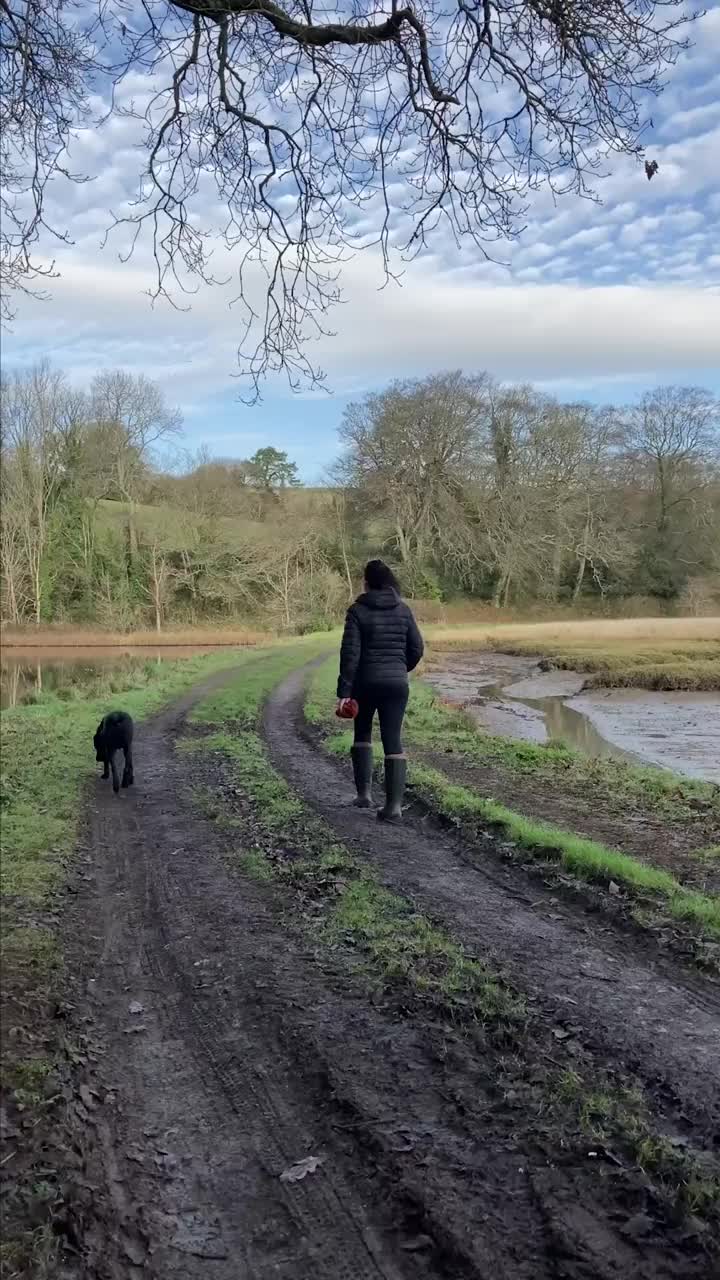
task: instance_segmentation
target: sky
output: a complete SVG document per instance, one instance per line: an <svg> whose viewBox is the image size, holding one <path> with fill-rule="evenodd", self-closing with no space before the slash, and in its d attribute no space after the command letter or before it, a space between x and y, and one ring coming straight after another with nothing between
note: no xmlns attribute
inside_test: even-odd
<svg viewBox="0 0 720 1280"><path fill-rule="evenodd" d="M422 257L404 267L401 283L384 287L380 260L373 249L353 257L342 269L343 305L331 315L334 335L315 344L309 355L326 370L328 391L291 392L281 378L270 379L257 406L242 404L236 375L237 320L222 289L201 289L188 312L149 301L150 263L142 243L130 262L120 262L116 248L101 245L109 211L136 186L139 162L132 122L120 118L80 135L73 148L74 167L99 174L91 184L54 188L55 217L67 224L73 244L40 246L54 256L61 277L49 284L49 301L21 300L11 332L3 338L3 366L25 365L47 356L76 383L86 383L99 369L120 367L155 378L184 416L184 448L207 447L214 455L244 457L267 443L288 451L307 483L320 480L337 450L336 430L346 403L397 379L444 369L489 370L502 380L529 381L565 398L622 403L661 382L702 384L720 392L720 2L692 27L693 48L681 56L663 95L652 107L653 127L644 136L648 156L658 162L659 172L649 183L639 163L626 157L612 157L607 177L598 183L600 205L570 195L553 203L547 192L534 198L523 232L504 254L504 264L486 263L473 245L458 246L440 231Z"/></svg>

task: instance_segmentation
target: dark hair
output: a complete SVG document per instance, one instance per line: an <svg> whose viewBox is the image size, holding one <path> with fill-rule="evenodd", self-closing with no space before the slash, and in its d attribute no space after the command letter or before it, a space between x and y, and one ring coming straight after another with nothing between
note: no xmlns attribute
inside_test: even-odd
<svg viewBox="0 0 720 1280"><path fill-rule="evenodd" d="M368 561L364 571L364 579L369 589L378 590L389 587L400 593L400 589L397 579L389 566L379 559Z"/></svg>

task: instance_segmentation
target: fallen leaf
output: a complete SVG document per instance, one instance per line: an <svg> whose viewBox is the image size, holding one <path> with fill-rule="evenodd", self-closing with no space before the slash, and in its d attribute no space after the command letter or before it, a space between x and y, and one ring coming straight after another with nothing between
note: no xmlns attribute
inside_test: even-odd
<svg viewBox="0 0 720 1280"><path fill-rule="evenodd" d="M620 895L620 887L615 881L611 880L609 883L609 891L611 895L616 896Z"/></svg>
<svg viewBox="0 0 720 1280"><path fill-rule="evenodd" d="M141 1024L128 1027L124 1029L124 1034L128 1035L135 1034L143 1032L147 1029L145 1024Z"/></svg>
<svg viewBox="0 0 720 1280"><path fill-rule="evenodd" d="M568 1039L571 1033L563 1028L557 1027L553 1029L553 1035L557 1040L562 1041Z"/></svg>
<svg viewBox="0 0 720 1280"><path fill-rule="evenodd" d="M96 1103L96 1099L91 1089L86 1084L81 1084L79 1090L80 1097L85 1106L89 1108L95 1107Z"/></svg>
<svg viewBox="0 0 720 1280"><path fill-rule="evenodd" d="M132 1015L138 1015L144 1012L144 1007L142 1003L136 1000L135 1000L130 1003L128 1011Z"/></svg>
<svg viewBox="0 0 720 1280"><path fill-rule="evenodd" d="M315 1173L324 1161L321 1157L309 1156L286 1169L280 1176L280 1181L288 1183L294 1183L302 1180L309 1174Z"/></svg>

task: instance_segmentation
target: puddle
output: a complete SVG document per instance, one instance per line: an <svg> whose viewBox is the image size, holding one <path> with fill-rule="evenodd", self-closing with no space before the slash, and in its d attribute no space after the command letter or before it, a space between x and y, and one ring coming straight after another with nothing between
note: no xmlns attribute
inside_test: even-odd
<svg viewBox="0 0 720 1280"><path fill-rule="evenodd" d="M464 707L482 727L491 733L540 743L558 739L594 758L607 757L657 765L699 779L720 783L720 695L712 693L668 693L637 690L603 690L581 694L584 676L574 672L541 672L533 658L488 653L444 655L439 666L428 672L425 678L441 696Z"/></svg>

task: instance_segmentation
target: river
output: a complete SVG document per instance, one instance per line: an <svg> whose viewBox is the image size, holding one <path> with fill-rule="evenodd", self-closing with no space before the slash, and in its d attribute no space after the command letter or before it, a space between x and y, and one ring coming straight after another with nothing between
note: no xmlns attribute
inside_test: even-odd
<svg viewBox="0 0 720 1280"><path fill-rule="evenodd" d="M552 740L562 741L593 757L611 757L667 768L690 777L720 783L720 693L653 692L636 689L603 689L581 692L586 676L571 671L541 672L534 659L486 652L441 655L424 677L442 697L465 708L482 727L490 733L543 743Z"/></svg>

